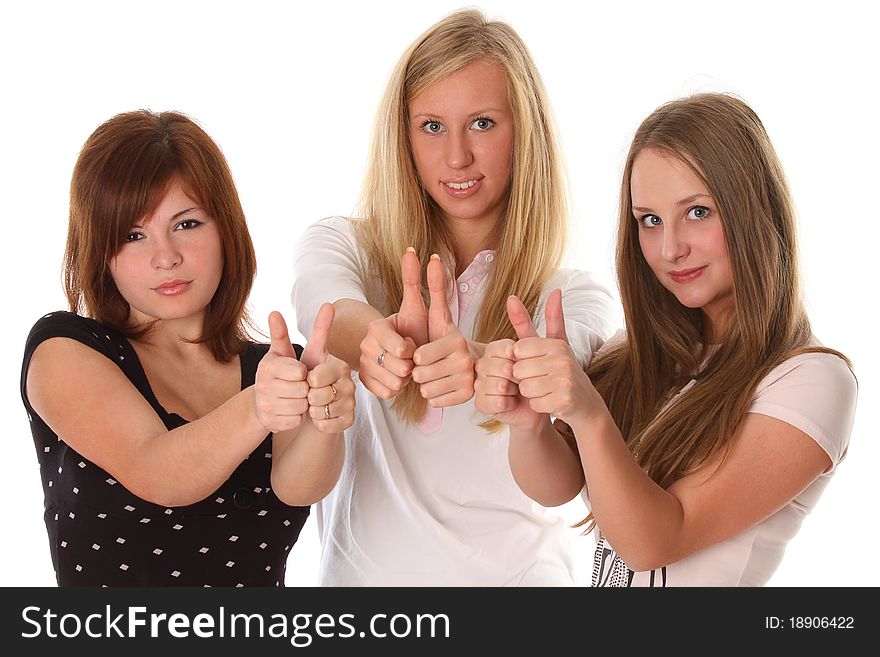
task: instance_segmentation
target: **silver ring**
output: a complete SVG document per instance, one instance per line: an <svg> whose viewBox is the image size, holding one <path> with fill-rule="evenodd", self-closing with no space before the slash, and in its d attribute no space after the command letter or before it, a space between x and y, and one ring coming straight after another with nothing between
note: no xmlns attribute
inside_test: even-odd
<svg viewBox="0 0 880 657"><path fill-rule="evenodd" d="M327 420L331 419L330 407L329 403L324 406L325 418Z"/></svg>
<svg viewBox="0 0 880 657"><path fill-rule="evenodd" d="M379 354L377 358L377 362L380 367L383 367L385 356L387 352L387 350L383 349L383 351Z"/></svg>

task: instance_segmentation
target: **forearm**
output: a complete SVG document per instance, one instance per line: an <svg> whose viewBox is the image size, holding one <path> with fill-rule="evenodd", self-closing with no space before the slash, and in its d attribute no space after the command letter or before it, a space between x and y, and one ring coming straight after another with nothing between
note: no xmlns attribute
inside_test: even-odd
<svg viewBox="0 0 880 657"><path fill-rule="evenodd" d="M306 506L319 501L329 493L337 482L344 460L344 439L342 433L330 434L320 432L311 421L307 421L273 458L271 477L273 492L285 503L294 506Z"/></svg>
<svg viewBox="0 0 880 657"><path fill-rule="evenodd" d="M511 426L508 456L512 474L517 484L526 495L544 506L556 506L566 503L575 497L584 485L584 475L576 454L566 441L555 429L550 422L549 416L544 415L540 425L533 430L523 429Z"/></svg>
<svg viewBox="0 0 880 657"><path fill-rule="evenodd" d="M127 474L120 473L120 482L138 496L163 506L180 506L198 502L217 490L240 464L266 436L268 432L258 420L255 412L253 387L249 387L231 398L215 410L199 419L172 430L138 441L132 455Z"/></svg>
<svg viewBox="0 0 880 657"><path fill-rule="evenodd" d="M639 571L656 568L676 560L683 526L683 510L677 499L653 481L633 458L620 432L610 415L605 410L579 422L570 423L576 439L590 497L591 510L601 531L630 568Z"/></svg>
<svg viewBox="0 0 880 657"><path fill-rule="evenodd" d="M369 324L374 321L383 317L382 313L366 303L350 299L340 299L334 303L335 311L335 318L329 335L327 344L329 353L346 362L352 371L359 371L360 347L362 341L366 335Z"/></svg>

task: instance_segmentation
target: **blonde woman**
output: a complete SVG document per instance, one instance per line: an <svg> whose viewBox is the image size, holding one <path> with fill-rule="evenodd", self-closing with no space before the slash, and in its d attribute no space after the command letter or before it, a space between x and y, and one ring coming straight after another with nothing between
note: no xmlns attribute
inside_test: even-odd
<svg viewBox="0 0 880 657"><path fill-rule="evenodd" d="M825 489L847 449L857 397L857 383L845 357L820 345L812 334L799 291L794 211L783 171L759 118L744 102L724 94L704 94L668 103L651 114L637 131L626 161L621 191L617 267L627 329L625 335L609 340L585 372L570 354L575 342L563 322L557 295L550 297L548 338L537 338L520 301L511 298L508 310L521 340L492 343L478 366L477 407L488 414L518 403L533 413L511 430L511 467L524 493L545 504L561 503L585 488L600 537L594 559L594 586L756 586L765 584L780 563L786 545ZM494 394L498 379L519 382L515 395Z"/></svg>
<svg viewBox="0 0 880 657"><path fill-rule="evenodd" d="M565 292L569 334L576 337L576 358L585 363L609 331L610 297L587 273L558 269L564 246L566 211L560 158L549 121L550 110L539 75L522 41L507 24L486 19L474 9L450 14L419 37L403 55L391 77L379 111L359 219L332 218L309 227L297 248L293 300L300 329L307 332L321 303L334 302L337 317L328 339L328 349L358 372L356 421L346 435L347 454L341 480L318 511L323 544L320 579L323 585L572 585L572 556L563 522L547 516L516 487L507 462L508 436L503 425L474 411L473 400L474 362L488 342L513 335L504 306L508 294L519 294L539 325L546 292L560 286Z"/></svg>

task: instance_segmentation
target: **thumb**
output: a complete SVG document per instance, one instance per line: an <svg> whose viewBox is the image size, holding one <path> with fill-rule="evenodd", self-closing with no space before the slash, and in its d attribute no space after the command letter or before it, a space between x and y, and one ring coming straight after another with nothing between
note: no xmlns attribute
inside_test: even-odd
<svg viewBox="0 0 880 657"><path fill-rule="evenodd" d="M404 337L411 337L418 346L424 344L428 341L427 326L427 314L421 292L420 263L414 249L410 247L405 252L401 261L403 293L400 309L397 315L397 327L400 335Z"/></svg>
<svg viewBox="0 0 880 657"><path fill-rule="evenodd" d="M269 351L280 356L296 358L295 352L292 346L289 335L287 325L281 313L273 310L268 317L271 342Z"/></svg>
<svg viewBox="0 0 880 657"><path fill-rule="evenodd" d="M537 337L537 333L533 325L528 311L519 299L514 295L510 295L507 300L507 309L509 318L517 334L517 338L521 339L531 337Z"/></svg>
<svg viewBox="0 0 880 657"><path fill-rule="evenodd" d="M433 341L444 336L448 333L449 327L453 324L447 298L447 291L445 271L442 263L438 255L432 255L427 267L427 280L430 298L430 305L428 313L428 324L429 340Z"/></svg>
<svg viewBox="0 0 880 657"><path fill-rule="evenodd" d="M300 361L310 370L325 361L327 351L327 343L335 314L335 307L330 303L324 303L320 308L313 325L312 333L302 353Z"/></svg>
<svg viewBox="0 0 880 657"><path fill-rule="evenodd" d="M423 299L421 294L420 267L419 259L414 250L411 246L402 257L401 263L403 290L403 295L400 308L400 314L405 314L413 316L425 315L425 308Z"/></svg>
<svg viewBox="0 0 880 657"><path fill-rule="evenodd" d="M562 303L562 293L560 289L554 289L548 297L545 308L546 338L559 339L569 342L568 341L565 329L563 308Z"/></svg>

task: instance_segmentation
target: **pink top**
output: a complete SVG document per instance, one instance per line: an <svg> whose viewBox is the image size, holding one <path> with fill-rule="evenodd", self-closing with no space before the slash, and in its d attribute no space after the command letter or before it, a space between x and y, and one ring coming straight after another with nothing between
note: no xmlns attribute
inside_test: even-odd
<svg viewBox="0 0 880 657"><path fill-rule="evenodd" d="M485 250L478 253L472 262L456 280L455 285L455 291L450 304L450 310L455 324L459 325L461 318L466 315L483 281L490 270L490 266L494 259L494 250ZM418 424L419 429L428 436L435 433L442 427L443 417L443 409L428 407L424 416ZM447 270L447 279L451 277Z"/></svg>

